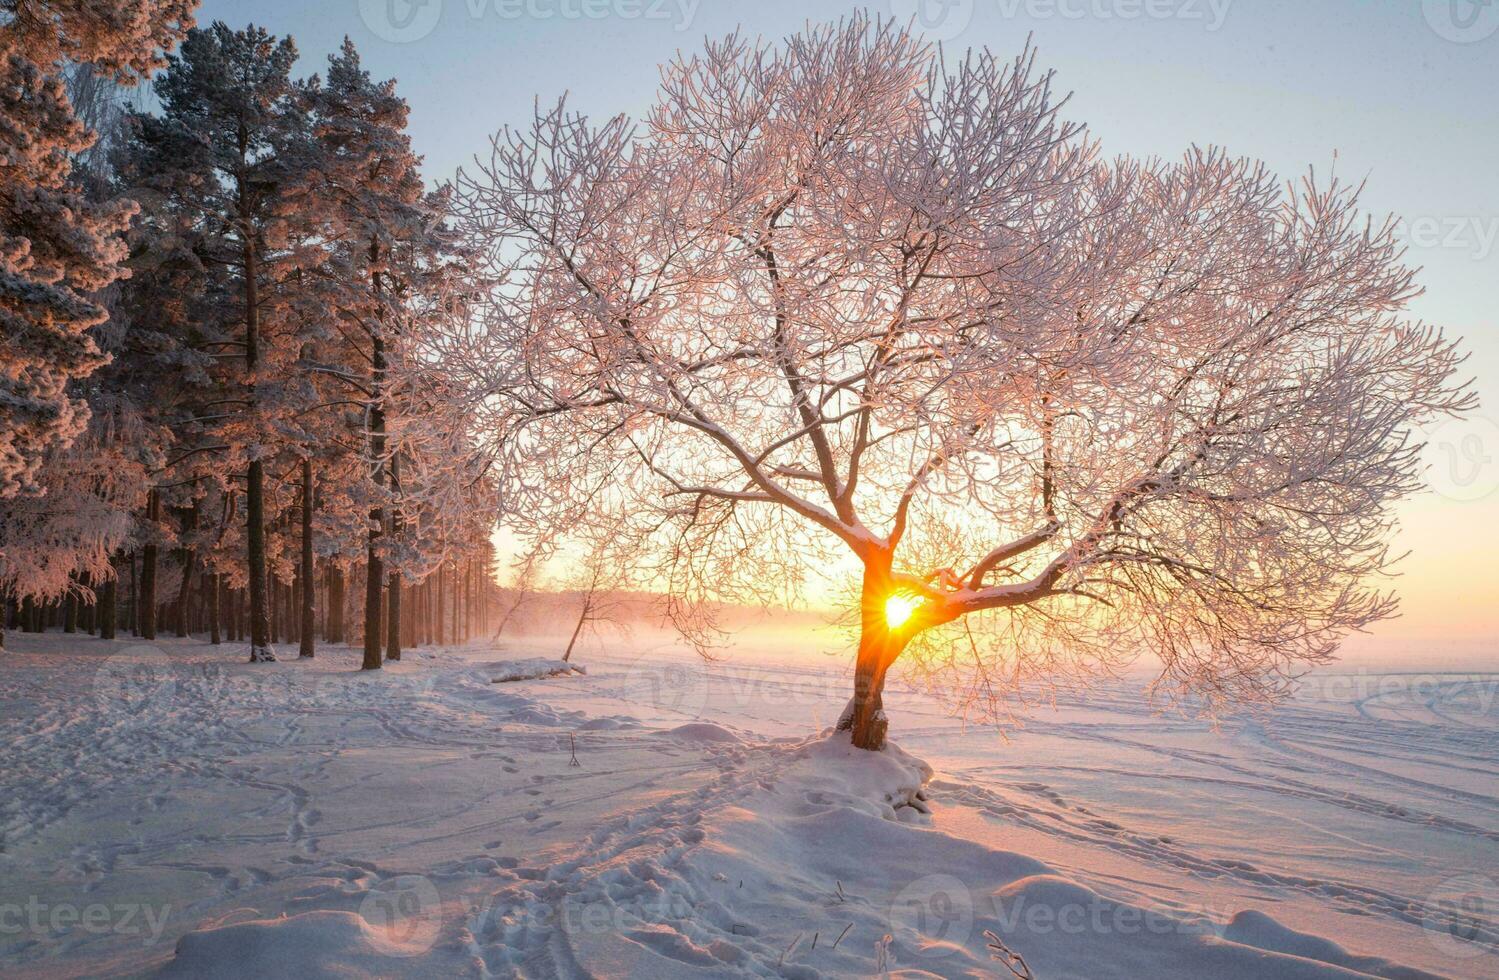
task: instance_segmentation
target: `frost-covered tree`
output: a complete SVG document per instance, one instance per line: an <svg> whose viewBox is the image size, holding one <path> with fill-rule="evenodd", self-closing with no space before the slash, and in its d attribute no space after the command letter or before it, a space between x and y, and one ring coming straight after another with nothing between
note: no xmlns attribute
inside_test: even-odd
<svg viewBox="0 0 1499 980"><path fill-rule="evenodd" d="M1161 661L1159 692L1217 703L1277 696L1297 666L1327 660L1345 634L1392 614L1395 600L1381 589L1394 503L1421 487L1415 425L1472 403L1452 374L1461 358L1453 342L1403 313L1416 290L1391 224L1361 217L1357 191L1332 178L1284 185L1257 163L1198 148L1174 161L1106 159L1060 109L1030 51L1008 62L982 50L947 64L899 29L858 19L767 45L734 36L667 66L659 100L640 130L621 117L595 124L557 104L522 131L501 133L485 166L459 177L456 209L497 283L485 307L456 323L444 355L506 478L507 513L540 536L625 517L648 584L692 600L768 594L815 564L850 557L862 567L854 693L841 723L865 749L884 743L884 679L899 656L958 702L998 710L1022 681L1086 675L1151 653Z"/></svg>
<svg viewBox="0 0 1499 980"><path fill-rule="evenodd" d="M438 208L425 191L406 129L409 108L390 81L376 82L362 66L357 51L347 37L338 55L330 56L326 79L315 77L301 91L302 104L314 123L304 178L296 197L301 214L314 213L321 245L313 260L326 285L328 308L345 346L313 369L336 379L366 400L365 436L371 493L367 529L364 670L381 667L383 642L399 657L401 577L398 565L386 569L387 550L382 539L400 528L402 517L391 507L398 492L399 463L388 438L390 375L402 333L412 322L411 306L440 257L442 242L435 229Z"/></svg>
<svg viewBox="0 0 1499 980"><path fill-rule="evenodd" d="M129 221L132 206L125 201L91 202L70 179L75 158L93 145L94 135L76 115L67 95L63 72L67 64L83 64L120 82L135 82L159 65L164 54L190 25L195 0L140 0L127 4L101 0L0 0L0 499L31 488L44 452L81 434L88 418L85 408L67 392L70 380L87 375L104 361L87 332L107 315L91 295L119 277L124 250L119 236Z"/></svg>
<svg viewBox="0 0 1499 980"><path fill-rule="evenodd" d="M136 140L148 162L142 169L150 187L172 197L177 207L191 214L198 229L204 260L232 269L236 276L243 362L243 408L218 428L228 452L245 471L245 537L252 661L272 659L266 567L266 461L278 448L269 419L275 407L264 403L274 380L286 378L277 368L297 354L270 346L261 331L276 243L274 235L294 144L304 131L289 73L297 55L293 43L253 26L237 31L218 21L206 29L193 29L154 86L162 105L160 116L138 116Z"/></svg>

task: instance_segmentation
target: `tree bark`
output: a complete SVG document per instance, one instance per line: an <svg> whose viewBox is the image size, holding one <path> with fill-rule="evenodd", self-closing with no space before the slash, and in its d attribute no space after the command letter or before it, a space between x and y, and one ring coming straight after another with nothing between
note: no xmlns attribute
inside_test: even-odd
<svg viewBox="0 0 1499 980"><path fill-rule="evenodd" d="M218 572L207 573L207 582L206 589L208 604L208 612L210 639L211 645L220 645L222 640L221 631L221 576Z"/></svg>
<svg viewBox="0 0 1499 980"><path fill-rule="evenodd" d="M402 577L398 567L392 567L389 573L387 592L387 659L400 661L402 652ZM398 504L393 503L390 516L392 540L398 542L402 529L401 511ZM393 454L389 469L389 484L393 494L399 494L399 458Z"/></svg>
<svg viewBox="0 0 1499 980"><path fill-rule="evenodd" d="M866 568L861 599L861 632L854 679L854 693L837 725L838 730L850 730L852 743L859 748L874 751L882 750L886 745L888 722L883 710L882 697L887 671L908 643L911 636L904 631L890 631L885 618L885 604L890 594L888 569L877 564Z"/></svg>
<svg viewBox="0 0 1499 980"><path fill-rule="evenodd" d="M344 585L344 574L342 568L330 562L327 601L327 611L328 623L325 640L330 643L343 643L345 638L344 621L345 592Z"/></svg>
<svg viewBox="0 0 1499 980"><path fill-rule="evenodd" d="M249 598L250 663L276 661L271 642L269 600L267 577L264 500L264 467L258 453L248 466L246 499L248 583ZM258 266L252 227L248 215L242 206L240 215L245 285L246 349L246 370L249 382L250 412L255 412L256 373L259 363L259 335Z"/></svg>
<svg viewBox="0 0 1499 980"><path fill-rule="evenodd" d="M439 565L436 574L436 598L434 609L435 645L440 646L446 645L445 616L445 565Z"/></svg>
<svg viewBox="0 0 1499 980"><path fill-rule="evenodd" d="M378 549L385 521L384 509L377 505L371 508L368 525L363 670L380 669L383 632L383 599L385 570ZM384 461L385 445L383 389L386 368L384 339L381 330L382 311L377 309L377 320L372 333L372 358L371 397L367 414L367 431L370 454L371 482L378 494L384 483ZM381 276L377 271L372 273L372 288L377 305L383 302ZM370 258L373 265L379 258L379 241L371 241Z"/></svg>
<svg viewBox="0 0 1499 980"><path fill-rule="evenodd" d="M312 658L315 654L315 623L316 617L315 600L312 516L314 503L313 490L313 472L311 458L303 458L301 467L302 485L301 564L300 575L302 585L299 657Z"/></svg>
<svg viewBox="0 0 1499 980"><path fill-rule="evenodd" d="M562 659L565 663L570 661L570 656L582 630L588 619L592 605L593 597L590 592L585 598L583 606L576 624L566 648Z"/></svg>
<svg viewBox="0 0 1499 980"><path fill-rule="evenodd" d="M102 585L99 597L99 634L101 639L112 640L116 638L118 597L118 568Z"/></svg>
<svg viewBox="0 0 1499 980"><path fill-rule="evenodd" d="M149 532L150 536L148 543L142 548L142 559L137 600L140 638L153 641L156 637L156 582L158 547L155 542L156 532L155 524L159 521L160 509L159 490L153 489L148 493L147 508L147 521L153 525Z"/></svg>
<svg viewBox="0 0 1499 980"><path fill-rule="evenodd" d="M182 578L178 594L174 603L173 614L175 630L178 637L185 638L190 633L189 604L195 559L195 550L190 546L185 544L181 549L182 567ZM198 514L197 504L195 502L184 518L184 532L190 532L196 529Z"/></svg>

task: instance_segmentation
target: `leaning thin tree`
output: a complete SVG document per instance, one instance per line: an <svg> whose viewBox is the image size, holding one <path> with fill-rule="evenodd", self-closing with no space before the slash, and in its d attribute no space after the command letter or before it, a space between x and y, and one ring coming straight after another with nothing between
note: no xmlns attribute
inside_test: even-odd
<svg viewBox="0 0 1499 980"><path fill-rule="evenodd" d="M456 209L499 285L453 328L445 363L471 385L472 419L492 434L513 511L541 533L626 514L654 583L680 599L741 596L845 551L863 565L855 693L841 722L861 748L883 745L885 674L900 655L960 700L995 707L1026 678L1086 676L1152 653L1163 666L1157 692L1214 705L1282 695L1298 666L1328 660L1344 635L1394 613L1395 600L1374 583L1388 565L1393 503L1421 488L1415 425L1471 407L1454 343L1402 313L1417 290L1389 224L1360 217L1357 189L1313 177L1287 187L1257 163L1198 148L1174 162L1106 159L1061 110L1029 50L1010 62L980 51L950 65L896 27L858 19L767 46L734 36L667 67L658 103L639 130L621 117L596 125L558 104L523 132L502 132L487 163L460 177Z"/></svg>

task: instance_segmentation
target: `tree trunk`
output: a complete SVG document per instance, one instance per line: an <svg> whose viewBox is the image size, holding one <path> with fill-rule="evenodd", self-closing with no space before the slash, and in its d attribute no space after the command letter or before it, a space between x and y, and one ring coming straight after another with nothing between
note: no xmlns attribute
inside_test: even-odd
<svg viewBox="0 0 1499 980"><path fill-rule="evenodd" d="M99 598L99 634L101 639L112 640L116 638L118 593L118 570L102 584Z"/></svg>
<svg viewBox="0 0 1499 980"><path fill-rule="evenodd" d="M272 644L280 643L281 633L281 590L279 581L271 577L268 581L268 635Z"/></svg>
<svg viewBox="0 0 1499 980"><path fill-rule="evenodd" d="M216 572L207 574L206 590L208 606L208 625L211 645L220 645L222 640L221 631L221 575Z"/></svg>
<svg viewBox="0 0 1499 980"><path fill-rule="evenodd" d="M471 558L465 561L464 571L462 605L463 626L462 635L463 642L467 643L471 638L472 612L473 601L472 597L473 563Z"/></svg>
<svg viewBox="0 0 1499 980"><path fill-rule="evenodd" d="M439 565L436 574L436 599L433 612L434 616L435 644L440 647L446 645L446 632L444 627L445 605L445 584L444 565Z"/></svg>
<svg viewBox="0 0 1499 980"><path fill-rule="evenodd" d="M327 603L328 626L325 639L330 643L343 643L345 638L344 633L344 607L345 603L344 576L343 570L337 564L330 564Z"/></svg>
<svg viewBox="0 0 1499 980"><path fill-rule="evenodd" d="M75 592L69 591L64 600L63 633L72 634L77 632L78 610L78 599Z"/></svg>
<svg viewBox="0 0 1499 980"><path fill-rule="evenodd" d="M562 660L566 662L570 661L570 656L582 630L588 619L591 609L593 596L590 594L585 597L583 606L576 624L566 648Z"/></svg>
<svg viewBox="0 0 1499 980"><path fill-rule="evenodd" d="M861 601L861 632L854 679L854 693L837 724L838 730L850 730L852 742L857 748L878 751L885 747L889 723L883 709L882 694L888 669L909 642L910 634L904 631L891 632L885 618L885 603L889 596L888 571L877 567L866 570Z"/></svg>
<svg viewBox="0 0 1499 980"><path fill-rule="evenodd" d="M80 584L89 589L91 597L89 601L85 602L80 598L78 612L78 628L82 631L92 635L95 631L96 613L99 589L93 581L91 576L86 573L80 576Z"/></svg>
<svg viewBox="0 0 1499 980"><path fill-rule="evenodd" d="M402 622L402 577L398 568L392 567L389 573L387 593L387 659L397 661L401 660L402 646L401 626ZM392 540L397 542L402 531L402 520L399 505L393 503L390 516ZM399 494L399 458L393 454L389 469L389 484L393 494Z"/></svg>
<svg viewBox="0 0 1499 980"><path fill-rule="evenodd" d="M195 552L192 547L186 545L181 549L182 567L182 579L178 594L175 600L173 614L175 630L178 637L185 638L190 633L189 604L195 559ZM195 502L184 518L184 532L190 532L196 529L198 514L197 504Z"/></svg>
<svg viewBox="0 0 1499 980"><path fill-rule="evenodd" d="M139 577L136 560L136 554L133 550L129 555L130 583L128 614L128 628L133 636L139 636L139 619L138 615L139 595Z"/></svg>
<svg viewBox="0 0 1499 980"><path fill-rule="evenodd" d="M304 458L302 462L302 509L300 578L302 585L299 657L312 658L315 654L315 624L316 620L312 518L314 502L313 493L313 472L311 458Z"/></svg>
<svg viewBox="0 0 1499 980"><path fill-rule="evenodd" d="M267 585L263 463L258 456L249 463L247 478L247 548L249 601L250 663L276 661L271 642L269 600ZM250 386L249 399L253 413L259 353L258 271L253 236L248 215L242 213L240 234L244 237L243 250L245 286L246 348L246 370Z"/></svg>
<svg viewBox="0 0 1499 980"><path fill-rule="evenodd" d="M151 640L156 639L156 580L158 547L155 542L156 532L155 524L159 521L160 507L160 498L158 490L152 489L148 495L147 508L147 521L153 525L149 532L149 542L143 547L141 569L137 599L139 626L139 633L142 639Z"/></svg>

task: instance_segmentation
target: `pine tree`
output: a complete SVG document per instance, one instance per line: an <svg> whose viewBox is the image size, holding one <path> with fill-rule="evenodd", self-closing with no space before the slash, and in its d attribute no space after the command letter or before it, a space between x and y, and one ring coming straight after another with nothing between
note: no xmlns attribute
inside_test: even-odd
<svg viewBox="0 0 1499 980"><path fill-rule="evenodd" d="M371 489L366 548L365 669L378 669L382 662L382 638L387 628L395 657L399 655L401 574L393 566L386 581L387 531L395 531L401 521L387 509L397 487L387 431L391 358L416 273L427 254L441 247L431 232L433 208L424 191L406 128L408 105L395 93L395 81L375 82L363 68L353 44L346 38L339 54L330 57L326 82L315 77L303 89L303 102L314 119L314 155L300 192L308 210L316 208L323 219L324 265L338 293L333 301L345 336L359 349L333 372L368 399L365 434ZM368 365L367 377L357 377L360 361Z"/></svg>
<svg viewBox="0 0 1499 980"><path fill-rule="evenodd" d="M119 238L132 213L128 201L92 202L70 180L74 157L88 149L94 137L71 109L62 75L65 62L88 63L126 82L146 75L191 22L192 0L144 0L125 6L105 0L0 0L0 499L33 488L44 451L79 436L87 421L86 409L68 393L68 381L87 375L103 363L102 354L85 332L105 319L104 308L89 296L118 278L124 250Z"/></svg>
<svg viewBox="0 0 1499 980"><path fill-rule="evenodd" d="M162 104L161 118L141 117L137 140L152 159L155 184L195 213L209 259L233 269L240 289L237 302L242 330L245 410L219 429L230 453L245 466L245 534L252 662L276 659L271 647L267 569L265 460L273 451L261 395L276 354L262 338L263 288L274 260L272 228L302 125L289 73L297 55L294 44L252 25L238 32L217 21L207 29L191 31L155 87Z"/></svg>
<svg viewBox="0 0 1499 980"><path fill-rule="evenodd" d="M126 8L109 0L0 0L0 500L59 486L56 476L39 473L49 453L54 458L85 430L90 413L69 384L97 369L106 359L86 331L106 318L104 307L91 296L119 277L124 249L119 237L133 209L129 201L89 199L75 175L75 165L96 138L70 103L64 73L67 69L116 84L132 84L160 65L164 54L191 25L196 0L140 0ZM37 529L32 515L8 513L0 544L0 576L12 596L34 587L25 577L38 569L30 547L15 548L15 537ZM119 502L120 483L105 479L110 504ZM109 536L81 536L93 545ZM76 518L76 507L62 510Z"/></svg>

